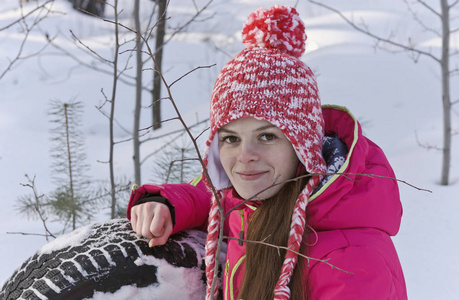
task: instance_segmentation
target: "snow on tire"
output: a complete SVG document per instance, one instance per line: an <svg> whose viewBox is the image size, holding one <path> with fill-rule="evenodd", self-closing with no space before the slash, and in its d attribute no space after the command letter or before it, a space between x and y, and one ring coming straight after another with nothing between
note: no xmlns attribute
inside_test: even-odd
<svg viewBox="0 0 459 300"><path fill-rule="evenodd" d="M150 248L146 239L140 237L133 232L130 223L127 219L118 219L106 222L88 225L60 237L44 246L33 256L24 262L3 285L0 292L0 300L18 299L37 300L48 299L55 300L62 299L69 300L91 299L95 300L114 299L205 299L205 280L204 247L207 233L196 230L185 231L171 236L165 245ZM222 251L220 259L222 265L226 254Z"/></svg>

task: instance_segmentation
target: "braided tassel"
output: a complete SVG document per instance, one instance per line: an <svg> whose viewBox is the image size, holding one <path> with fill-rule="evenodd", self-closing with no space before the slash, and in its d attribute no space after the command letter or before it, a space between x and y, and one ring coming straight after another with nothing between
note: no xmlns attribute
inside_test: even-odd
<svg viewBox="0 0 459 300"><path fill-rule="evenodd" d="M218 238L220 227L220 222L221 216L219 211L217 202L213 196L212 201L212 205L209 216L208 234L206 244L206 252L205 256L206 270L207 281L206 296L206 300L216 299L218 292L218 281L215 286L214 295L211 295L211 287L213 282L216 264L218 260L216 256Z"/></svg>
<svg viewBox="0 0 459 300"><path fill-rule="evenodd" d="M306 224L306 207L308 203L308 199L314 189L323 177L321 176L313 176L308 182L299 197L293 211L290 235L288 241L288 248L292 251L287 251L283 264L280 277L274 290L274 299L279 300L288 300L290 297L290 290L288 286L298 259L298 255L293 252L299 252Z"/></svg>

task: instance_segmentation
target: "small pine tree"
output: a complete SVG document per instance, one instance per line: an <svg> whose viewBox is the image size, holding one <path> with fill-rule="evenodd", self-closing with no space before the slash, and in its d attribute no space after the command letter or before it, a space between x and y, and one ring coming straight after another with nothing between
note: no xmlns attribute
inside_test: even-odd
<svg viewBox="0 0 459 300"><path fill-rule="evenodd" d="M48 206L56 216L66 224L70 223L72 230L76 228L77 224L91 219L93 209L87 205L81 205L82 202L89 197L89 189L90 181L88 177L89 166L86 162L86 155L83 136L81 129L81 125L83 110L83 106L81 102L76 102L64 103L60 101L54 100L50 104L50 108L49 115L52 117L50 121L53 126L50 131L52 144L51 151L53 175L55 182L58 187L46 198Z"/></svg>
<svg viewBox="0 0 459 300"><path fill-rule="evenodd" d="M90 168L86 161L86 152L83 135L81 130L83 107L82 102L74 102L66 103L51 100L49 113L52 126L50 132L53 179L57 187L52 192L45 194L38 194L34 176L31 180L27 175L28 183L22 185L32 189L32 194L19 197L15 208L21 213L32 219L41 219L45 230L44 236L47 238L56 236L49 229L47 225L50 222L57 222L63 224L62 233L66 232L69 228L73 230L78 226L90 222L96 214L103 209L110 208L111 200L111 187L107 187L107 182L94 183L88 176ZM118 178L115 189L115 193L124 199L129 199L131 181L125 178ZM127 202L125 201L116 205L116 217L125 217Z"/></svg>
<svg viewBox="0 0 459 300"><path fill-rule="evenodd" d="M20 197L17 206L19 212L35 219L41 219L45 226L47 233L46 222L58 222L63 224L62 233L66 232L68 228L74 229L79 225L91 220L103 198L98 196L95 201L87 201L93 194L90 190L90 181L88 176L89 166L86 162L86 158L83 135L80 128L83 110L83 106L81 102L64 103L56 100L50 102L50 114L52 127L50 131L51 137L51 152L53 176L57 189L45 195L37 195L35 184L35 178L26 185L32 188L34 195Z"/></svg>

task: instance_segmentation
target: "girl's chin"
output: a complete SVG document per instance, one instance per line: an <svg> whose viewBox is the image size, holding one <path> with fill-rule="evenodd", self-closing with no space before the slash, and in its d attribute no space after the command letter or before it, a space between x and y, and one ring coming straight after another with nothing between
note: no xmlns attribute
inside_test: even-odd
<svg viewBox="0 0 459 300"><path fill-rule="evenodd" d="M272 191L271 189L264 191L263 190L265 189L253 190L254 189L250 190L239 189L235 188L237 195L241 198L246 200L250 199L252 201L262 201L274 196L277 191Z"/></svg>

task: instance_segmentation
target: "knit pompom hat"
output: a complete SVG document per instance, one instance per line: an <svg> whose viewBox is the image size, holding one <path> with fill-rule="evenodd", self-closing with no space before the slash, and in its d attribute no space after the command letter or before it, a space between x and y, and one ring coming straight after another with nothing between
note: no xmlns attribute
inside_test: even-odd
<svg viewBox="0 0 459 300"><path fill-rule="evenodd" d="M326 169L321 153L324 130L322 112L316 80L310 68L299 59L305 51L306 34L304 25L295 9L290 7L277 5L269 9L261 8L249 15L242 32L243 41L246 48L223 67L215 83L211 98L211 127L204 154L204 163L213 186L219 191L232 186L220 162L217 130L235 120L246 117L250 117L268 121L279 128L291 142L301 163L305 166L306 171L312 174L324 173ZM317 174L311 178L299 196L294 208L288 245L291 250L287 252L282 268L281 275L275 289L275 299L289 299L290 293L288 286L298 257L294 252L299 250L305 226L305 212L310 194L323 177ZM217 294L210 296L210 288L212 284L216 259L217 242L221 219L216 200L213 200L209 218L208 236L206 245L207 299L213 299ZM203 174L203 180L210 189L209 179Z"/></svg>

